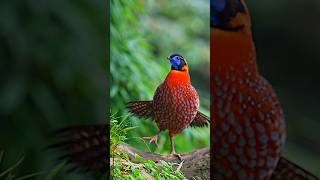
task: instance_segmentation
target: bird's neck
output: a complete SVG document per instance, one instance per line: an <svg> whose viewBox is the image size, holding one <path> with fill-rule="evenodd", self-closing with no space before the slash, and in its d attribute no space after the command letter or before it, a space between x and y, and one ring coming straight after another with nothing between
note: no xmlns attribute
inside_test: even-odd
<svg viewBox="0 0 320 180"><path fill-rule="evenodd" d="M171 70L167 76L165 82L166 82L171 85L188 84L190 84L190 78L189 71L183 71Z"/></svg>
<svg viewBox="0 0 320 180"><path fill-rule="evenodd" d="M210 41L212 61L211 62L211 69L214 74L219 73L223 73L231 71L238 71L235 73L240 74L249 72L253 73L257 72L256 58L256 54L254 44L252 38L251 32L250 30L238 32L229 32L216 29L212 28L211 31L211 41Z"/></svg>

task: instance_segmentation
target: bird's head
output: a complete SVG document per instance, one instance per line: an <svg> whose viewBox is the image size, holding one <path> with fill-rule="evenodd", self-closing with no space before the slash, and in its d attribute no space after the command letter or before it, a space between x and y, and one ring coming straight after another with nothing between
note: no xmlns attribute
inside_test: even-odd
<svg viewBox="0 0 320 180"><path fill-rule="evenodd" d="M244 0L211 0L210 8L211 14L210 20L210 24L212 28L217 29L224 31L250 31L251 26L251 22L249 14L246 6L244 2Z"/></svg>
<svg viewBox="0 0 320 180"><path fill-rule="evenodd" d="M171 64L171 71L169 72L165 81L169 84L179 84L184 83L189 84L190 82L190 78L189 71L186 59L182 56L178 54L173 54L167 57Z"/></svg>
<svg viewBox="0 0 320 180"><path fill-rule="evenodd" d="M247 64L253 64L252 68L256 68L255 61L256 55L255 48L252 36L251 29L251 19L246 5L244 0L211 0L210 8L211 10L210 20L211 30L211 39L210 43L211 51L211 56L214 60L212 64L213 68L220 68L220 66L231 67L231 66Z"/></svg>
<svg viewBox="0 0 320 180"><path fill-rule="evenodd" d="M188 66L185 58L182 56L178 54L173 54L167 57L169 58L166 58L170 61L171 65L171 70L184 71L188 71Z"/></svg>

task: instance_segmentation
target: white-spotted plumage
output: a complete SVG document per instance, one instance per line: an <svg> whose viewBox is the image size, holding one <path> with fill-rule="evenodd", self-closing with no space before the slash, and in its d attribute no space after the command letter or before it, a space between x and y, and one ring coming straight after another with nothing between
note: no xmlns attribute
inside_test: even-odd
<svg viewBox="0 0 320 180"><path fill-rule="evenodd" d="M215 121L214 138L213 149L215 157L214 167L222 174L225 173L231 174L230 177L241 179L256 179L256 177L263 179L271 177L272 173L276 167L282 149L284 144L285 134L285 129L283 113L279 102L273 90L267 81L258 74L250 73L249 66L235 66L229 69L224 69L223 73L216 73L213 83L214 92L213 112L219 112L213 114Z"/></svg>

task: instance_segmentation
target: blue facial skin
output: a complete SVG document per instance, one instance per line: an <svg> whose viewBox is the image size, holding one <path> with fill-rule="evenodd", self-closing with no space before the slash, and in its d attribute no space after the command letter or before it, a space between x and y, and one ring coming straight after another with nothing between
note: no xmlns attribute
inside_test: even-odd
<svg viewBox="0 0 320 180"><path fill-rule="evenodd" d="M226 0L211 0L210 3L210 9L211 13L210 22L211 26L217 26L219 25L218 14L222 12L225 8L226 4Z"/></svg>
<svg viewBox="0 0 320 180"><path fill-rule="evenodd" d="M184 59L181 55L175 54L173 55L172 55L169 57L168 58L172 66L172 69L175 70L181 70L184 65L185 65L184 60Z"/></svg>
<svg viewBox="0 0 320 180"><path fill-rule="evenodd" d="M229 31L237 31L243 28L244 26L245 25L241 24L235 26L233 26L228 22L233 19L232 18L236 17L238 13L245 13L245 8L241 1L239 0L211 0L210 3L210 12L211 10L210 23L211 27Z"/></svg>

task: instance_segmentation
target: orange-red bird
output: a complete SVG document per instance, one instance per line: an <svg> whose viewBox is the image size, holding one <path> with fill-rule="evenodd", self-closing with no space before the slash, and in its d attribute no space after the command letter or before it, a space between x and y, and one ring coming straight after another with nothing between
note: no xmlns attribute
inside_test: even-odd
<svg viewBox="0 0 320 180"><path fill-rule="evenodd" d="M162 131L168 130L171 144L171 157L174 155L179 155L175 153L173 139L174 136L180 133L189 126L204 126L208 124L208 117L198 111L199 109L199 98L195 88L191 85L188 65L185 58L178 54L173 54L167 58L171 64L171 70L163 83L159 85L154 95L153 100L149 101L138 101L130 102L127 106L131 112L137 116L151 118L155 120L160 132L156 135L148 138L151 141L157 141L157 136Z"/></svg>
<svg viewBox="0 0 320 180"><path fill-rule="evenodd" d="M197 126L199 127L208 125L208 117L198 111L199 107L199 101L197 93L190 82L189 69L185 58L177 54L175 54L168 57L171 64L171 70L164 81L157 89L152 101L138 101L128 103L128 107L131 112L140 117L145 117L155 119L160 131L169 130L169 132L171 143L171 157L175 155L173 140L174 135L181 133L182 130L189 126ZM65 150L65 154L61 157L74 165L74 168L91 172L97 177L107 175L107 168L109 165L109 159L106 158L109 153L109 138L108 134L110 125L106 124L88 125L83 125L64 128L56 132L57 138L57 142L51 147L59 148ZM156 136L150 137L151 141L156 141L157 134Z"/></svg>
<svg viewBox="0 0 320 180"><path fill-rule="evenodd" d="M259 73L256 62L256 53L254 43L252 38L250 17L244 0L211 0L211 89L213 100L211 108L214 124L212 147L213 165L213 179L238 179L242 180L253 179L317 179L316 177L300 167L282 157L281 156L285 141L286 136L285 121L283 111L279 101L272 87Z"/></svg>

